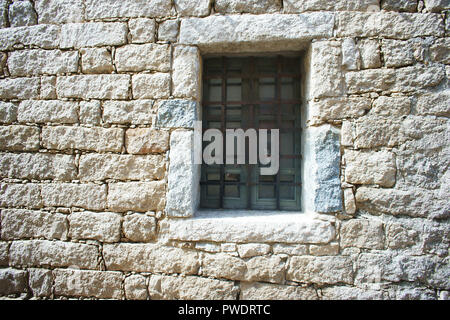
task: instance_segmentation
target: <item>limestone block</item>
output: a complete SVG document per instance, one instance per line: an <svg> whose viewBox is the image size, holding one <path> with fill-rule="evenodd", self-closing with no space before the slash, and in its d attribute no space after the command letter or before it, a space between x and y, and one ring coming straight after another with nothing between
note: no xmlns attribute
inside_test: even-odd
<svg viewBox="0 0 450 320"><path fill-rule="evenodd" d="M159 273L177 273L189 275L196 274L200 266L198 253L178 248L161 246L156 244L139 244L122 243L118 244L105 244L103 247L103 255L107 269L112 270Z"/></svg>
<svg viewBox="0 0 450 320"><path fill-rule="evenodd" d="M361 69L381 68L381 61L380 46L378 40L364 39L359 41L358 46L361 58Z"/></svg>
<svg viewBox="0 0 450 320"><path fill-rule="evenodd" d="M309 248L309 254L315 256L329 256L338 255L339 253L339 247L338 243L329 243L331 244L323 245L310 245Z"/></svg>
<svg viewBox="0 0 450 320"><path fill-rule="evenodd" d="M22 293L27 292L27 272L23 270L19 270L10 268L0 269L0 295L18 294Z"/></svg>
<svg viewBox="0 0 450 320"><path fill-rule="evenodd" d="M57 49L60 43L60 27L55 25L36 25L34 26L26 27L8 28L0 29L0 39L3 39L0 43L0 50L12 50L16 46L31 46L46 49Z"/></svg>
<svg viewBox="0 0 450 320"><path fill-rule="evenodd" d="M132 87L133 97L136 99L161 99L168 98L170 94L170 74L166 73L154 73L152 74L138 74L132 76Z"/></svg>
<svg viewBox="0 0 450 320"><path fill-rule="evenodd" d="M132 241L139 242L148 242L154 239L156 235L156 231L157 223L156 219L153 217L141 214L136 213L134 214L126 215L123 220L123 232L126 238Z"/></svg>
<svg viewBox="0 0 450 320"><path fill-rule="evenodd" d="M83 73L91 74L100 73L113 73L114 69L112 62L111 52L105 48L84 48L80 50L81 56L81 68Z"/></svg>
<svg viewBox="0 0 450 320"><path fill-rule="evenodd" d="M389 11L410 12L416 12L417 8L417 1L415 0L385 0L383 1L382 2L382 9Z"/></svg>
<svg viewBox="0 0 450 320"><path fill-rule="evenodd" d="M0 0L0 28L6 28L7 26L8 18L8 14L9 0Z"/></svg>
<svg viewBox="0 0 450 320"><path fill-rule="evenodd" d="M172 80L173 96L181 98L191 98L200 101L200 94L201 90L200 85L200 78L201 70L200 63L201 59L199 51L196 47L176 46L174 50L174 56L172 70Z"/></svg>
<svg viewBox="0 0 450 320"><path fill-rule="evenodd" d="M105 101L103 104L103 119L105 123L120 124L152 124L153 107L154 101L152 100L138 100L136 101Z"/></svg>
<svg viewBox="0 0 450 320"><path fill-rule="evenodd" d="M283 3L284 12L291 13L303 12L308 11L364 11L379 10L379 1L375 0L355 0L351 1L343 0L326 1L316 0L306 0L302 1L290 0L284 0Z"/></svg>
<svg viewBox="0 0 450 320"><path fill-rule="evenodd" d="M178 37L178 32L180 24L179 20L167 20L160 23L158 29L158 40L163 41L176 42Z"/></svg>
<svg viewBox="0 0 450 320"><path fill-rule="evenodd" d="M22 1L15 1L9 5L9 22L11 27L31 26L37 24L37 16L33 6L33 3L27 0Z"/></svg>
<svg viewBox="0 0 450 320"><path fill-rule="evenodd" d="M352 188L348 188L344 189L344 202L345 212L348 214L352 215L356 213L356 204L355 199Z"/></svg>
<svg viewBox="0 0 450 320"><path fill-rule="evenodd" d="M150 298L154 300L162 299L167 300L235 300L238 293L237 289L231 281L227 281L191 276L183 277L151 275L149 286Z"/></svg>
<svg viewBox="0 0 450 320"><path fill-rule="evenodd" d="M195 249L207 252L213 253L217 253L221 251L224 251L220 245L212 243L201 242L197 242L195 245ZM233 251L235 251L234 249Z"/></svg>
<svg viewBox="0 0 450 320"><path fill-rule="evenodd" d="M115 58L115 63L118 72L129 72L150 71L169 72L170 68L170 49L168 45L156 44L151 43L141 45L133 44L127 45L116 49Z"/></svg>
<svg viewBox="0 0 450 320"><path fill-rule="evenodd" d="M209 15L211 2L210 0L174 0L175 7L178 14L182 16L205 16Z"/></svg>
<svg viewBox="0 0 450 320"><path fill-rule="evenodd" d="M17 107L16 105L12 103L2 102L0 100L0 123L5 124L9 124L15 122L17 119Z"/></svg>
<svg viewBox="0 0 450 320"><path fill-rule="evenodd" d="M137 128L135 129L128 129L126 132L125 142L126 148L128 153L137 154L160 153L167 152L169 145L169 131L156 130L148 128Z"/></svg>
<svg viewBox="0 0 450 320"><path fill-rule="evenodd" d="M20 103L18 110L18 121L24 123L59 123L72 124L78 122L78 103L76 102L53 100L27 100Z"/></svg>
<svg viewBox="0 0 450 320"><path fill-rule="evenodd" d="M75 23L63 24L61 28L61 39L60 46L62 49L71 48L94 47L109 46L119 46L127 43L127 35L128 31L127 24L118 22L116 23L90 22L88 23Z"/></svg>
<svg viewBox="0 0 450 320"><path fill-rule="evenodd" d="M393 117L399 117L411 114L410 113L411 107L411 101L409 97L399 96L393 96L389 97L385 96L380 96L373 102L373 106L370 113L380 116Z"/></svg>
<svg viewBox="0 0 450 320"><path fill-rule="evenodd" d="M78 69L78 52L74 51L46 50L37 49L35 50L24 50L11 52L8 59L8 67L12 76L26 76L31 75L52 74L75 73Z"/></svg>
<svg viewBox="0 0 450 320"><path fill-rule="evenodd" d="M78 240L83 239L90 239L108 243L113 242L117 242L120 240L121 224L121 215L109 212L89 212L86 211L82 212L75 212L69 215L68 218L70 227L69 232L70 238Z"/></svg>
<svg viewBox="0 0 450 320"><path fill-rule="evenodd" d="M17 125L7 126L0 127L0 150L5 151L5 150L12 151L37 151L39 148L39 135L40 131L38 127L25 126Z"/></svg>
<svg viewBox="0 0 450 320"><path fill-rule="evenodd" d="M128 26L130 30L132 43L142 43L155 42L156 23L154 19L142 18L135 19L129 19Z"/></svg>
<svg viewBox="0 0 450 320"><path fill-rule="evenodd" d="M342 64L345 69L350 70L355 70L359 69L360 63L360 56L359 51L354 40L351 38L347 38L342 41Z"/></svg>
<svg viewBox="0 0 450 320"><path fill-rule="evenodd" d="M34 99L39 97L40 78L7 78L0 80L0 98L5 100L16 99L24 100L25 99Z"/></svg>
<svg viewBox="0 0 450 320"><path fill-rule="evenodd" d="M97 154L93 153L84 155L80 156L79 169L79 177L81 181L95 181L111 179L118 180L146 180L144 179L159 180L165 177L165 160L163 156L155 155L142 156L136 155Z"/></svg>
<svg viewBox="0 0 450 320"><path fill-rule="evenodd" d="M249 13L256 14L271 13L279 11L281 8L281 1L277 0L252 0L248 1L230 0L217 0L214 4L215 11L221 13L225 14L236 13Z"/></svg>
<svg viewBox="0 0 450 320"><path fill-rule="evenodd" d="M254 257L250 259L246 262L247 267L247 271L245 275L245 281L258 281L276 283L283 283L285 278L285 274L286 270L285 265L285 259L275 255L269 256L262 256Z"/></svg>
<svg viewBox="0 0 450 320"><path fill-rule="evenodd" d="M76 22L82 22L84 19L84 6L82 0L66 0L62 1L58 0L34 0L35 6L39 19L39 23L44 24L60 24Z"/></svg>
<svg viewBox="0 0 450 320"><path fill-rule="evenodd" d="M369 249L384 249L384 238L383 223L377 220L355 219L351 219L351 220L343 222L341 229L341 245L343 248L350 247L355 247Z"/></svg>
<svg viewBox="0 0 450 320"><path fill-rule="evenodd" d="M40 211L25 210L5 209L1 211L2 229L1 233L2 239L8 240L12 240L24 238L44 238L49 240L56 239L66 240L66 238L68 229L65 216L63 214Z"/></svg>
<svg viewBox="0 0 450 320"><path fill-rule="evenodd" d="M450 64L450 54L449 50L450 46L450 42L449 38L445 38L441 39L437 39L434 43L430 48L430 56L432 61L440 63L449 64Z"/></svg>
<svg viewBox="0 0 450 320"><path fill-rule="evenodd" d="M0 183L0 206L5 207L18 207L41 208L42 206L42 200L39 185L30 183L26 184Z"/></svg>
<svg viewBox="0 0 450 320"><path fill-rule="evenodd" d="M163 209L165 205L165 181L156 181L154 182L139 182L117 183L113 183L109 185L108 200L108 208L114 211L120 212L131 211L143 212L152 211L159 211Z"/></svg>
<svg viewBox="0 0 450 320"><path fill-rule="evenodd" d="M278 254L297 255L306 255L308 251L308 246L306 245L298 245L282 244L278 244L278 243L273 245L272 250L274 254Z"/></svg>
<svg viewBox="0 0 450 320"><path fill-rule="evenodd" d="M103 151L120 152L123 144L123 130L118 128L93 128L79 127L59 126L57 127L44 127L42 130L42 143L45 148L60 150L75 149L101 152Z"/></svg>
<svg viewBox="0 0 450 320"><path fill-rule="evenodd" d="M125 292L125 296L127 300L147 300L148 296L148 291L145 277L136 274L125 278L124 285Z"/></svg>
<svg viewBox="0 0 450 320"><path fill-rule="evenodd" d="M97 125L101 123L101 108L100 101L98 101L93 100L87 102L82 100L79 104L79 119L80 123L84 124L93 125Z"/></svg>
<svg viewBox="0 0 450 320"><path fill-rule="evenodd" d="M382 50L386 67L399 67L411 65L415 62L415 54L414 56L415 47L414 43L410 40L406 41L402 40L384 39L382 41Z"/></svg>
<svg viewBox="0 0 450 320"><path fill-rule="evenodd" d="M172 4L171 0L154 0L150 2L146 0L124 0L120 1L112 0L104 0L100 3L96 0L86 0L86 18L90 20L93 19L116 18L133 17L163 17L171 15L175 13L172 9Z"/></svg>
<svg viewBox="0 0 450 320"><path fill-rule="evenodd" d="M365 289L361 289L357 287L343 286L334 286L321 289L322 293L322 299L325 300L384 300L389 299L388 294L382 290Z"/></svg>
<svg viewBox="0 0 450 320"><path fill-rule="evenodd" d="M129 95L130 76L125 74L114 74L110 75L79 75L58 77L57 82L57 93L59 98L70 98L93 99L127 99Z"/></svg>
<svg viewBox="0 0 450 320"><path fill-rule="evenodd" d="M58 296L81 297L93 297L101 299L123 299L122 282L123 277L120 272L102 271L75 270L65 269L57 269L53 271L55 286L55 295Z"/></svg>
<svg viewBox="0 0 450 320"><path fill-rule="evenodd" d="M8 266L9 264L8 257L9 253L8 252L9 247L9 243L0 241L0 266Z"/></svg>
<svg viewBox="0 0 450 320"><path fill-rule="evenodd" d="M387 246L392 249L403 249L411 246L416 244L418 233L417 231L403 227L401 224L395 223L389 223L386 228L386 238Z"/></svg>
<svg viewBox="0 0 450 320"><path fill-rule="evenodd" d="M240 282L240 300L317 300L318 297L314 288L310 287L305 287L286 285L253 282Z"/></svg>
<svg viewBox="0 0 450 320"><path fill-rule="evenodd" d="M101 210L105 208L106 202L106 189L105 185L87 184L54 183L53 183L51 184L41 184L41 191L43 202L46 206L79 207L91 210Z"/></svg>
<svg viewBox="0 0 450 320"><path fill-rule="evenodd" d="M447 0L424 0L426 9L430 12L435 12L439 13L441 11L445 9L450 9L450 5Z"/></svg>
<svg viewBox="0 0 450 320"><path fill-rule="evenodd" d="M265 244L261 244L249 243L247 244L241 244L237 246L237 250L241 258L248 258L256 256L265 255L269 253L271 248L270 245Z"/></svg>
<svg viewBox="0 0 450 320"><path fill-rule="evenodd" d="M157 126L161 127L176 128L194 128L194 123L198 118L198 105L195 101L176 99L174 100L165 100L158 103L157 110L157 117L156 122Z"/></svg>
<svg viewBox="0 0 450 320"><path fill-rule="evenodd" d="M79 243L57 241L39 240L14 241L11 245L9 252L10 263L15 266L34 267L44 266L57 267L75 267L87 269L97 269L98 250L97 246Z"/></svg>
<svg viewBox="0 0 450 320"><path fill-rule="evenodd" d="M28 283L34 297L50 297L52 293L53 275L51 270L30 268L28 271L29 273L29 278Z"/></svg>
<svg viewBox="0 0 450 320"><path fill-rule="evenodd" d="M352 97L348 98L328 98L317 100L319 101L314 100L309 103L310 104L308 117L311 124L315 125L330 121L339 120L347 118L356 118L364 115L371 107L371 99L362 97Z"/></svg>
<svg viewBox="0 0 450 320"><path fill-rule="evenodd" d="M219 253L217 254L204 254L202 261L202 275L205 276L224 279L235 280L245 280L246 278L247 266L244 260L230 255L225 253Z"/></svg>
<svg viewBox="0 0 450 320"><path fill-rule="evenodd" d="M49 99L49 100L53 99L57 99L56 88L56 76L43 76L41 77L40 90L40 99Z"/></svg>

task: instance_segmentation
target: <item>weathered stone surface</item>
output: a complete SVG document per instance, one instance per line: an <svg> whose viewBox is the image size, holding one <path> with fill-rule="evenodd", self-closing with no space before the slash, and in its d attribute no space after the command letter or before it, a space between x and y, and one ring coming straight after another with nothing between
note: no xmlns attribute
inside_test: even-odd
<svg viewBox="0 0 450 320"><path fill-rule="evenodd" d="M174 131L171 135L170 144L169 165L167 202L165 210L169 216L184 217L188 217L193 215L197 207L199 200L199 185L200 165L193 163L193 156L194 144L193 137L194 135L192 131Z"/></svg>
<svg viewBox="0 0 450 320"><path fill-rule="evenodd" d="M447 223L429 222L431 223L425 223L423 227L423 248L424 252L438 255L444 257L448 255L448 244L450 241L450 229ZM414 233L414 230L408 230L408 234ZM410 237L411 241L416 240L414 237Z"/></svg>
<svg viewBox="0 0 450 320"><path fill-rule="evenodd" d="M9 255L8 251L9 247L9 243L0 241L0 266L7 266L9 265L9 261L8 255Z"/></svg>
<svg viewBox="0 0 450 320"><path fill-rule="evenodd" d="M79 178L83 181L94 181L110 179L119 180L142 180L146 179L157 180L164 178L165 172L165 160L163 156L155 155L142 156L134 155L97 154L88 154L80 156L79 171Z"/></svg>
<svg viewBox="0 0 450 320"><path fill-rule="evenodd" d="M309 113L309 120L311 124L315 125L323 123L327 121L339 120L347 118L356 118L364 115L371 107L371 99L362 97L351 97L349 98L332 98L322 99L318 101L314 100L310 102Z"/></svg>
<svg viewBox="0 0 450 320"><path fill-rule="evenodd" d="M199 51L196 47L178 46L174 50L174 54L172 70L172 80L173 96L181 98L192 98L198 101L200 100L201 87L200 86L200 77L201 71L200 63L201 59Z"/></svg>
<svg viewBox="0 0 450 320"><path fill-rule="evenodd" d="M450 117L450 90L445 90L440 92L429 94L420 95L417 101L416 110L417 114L422 115L432 115Z"/></svg>
<svg viewBox="0 0 450 320"><path fill-rule="evenodd" d="M39 23L44 24L61 24L75 22L82 22L84 19L84 8L82 0L66 0L62 1L58 0L34 0L35 7L39 17Z"/></svg>
<svg viewBox="0 0 450 320"><path fill-rule="evenodd" d="M283 283L285 278L285 274L286 270L285 265L285 259L279 256L273 255L271 256L262 256L256 257L249 259L246 263L247 267L247 271L245 275L245 281L259 281L275 283Z"/></svg>
<svg viewBox="0 0 450 320"><path fill-rule="evenodd" d="M68 48L94 47L107 46L118 46L126 44L128 28L126 23L120 23L118 22L114 23L92 22L87 23L71 23L62 25L61 30L61 38L60 47L65 49Z"/></svg>
<svg viewBox="0 0 450 320"><path fill-rule="evenodd" d="M78 71L78 52L74 51L46 50L37 49L33 50L24 50L11 52L8 59L8 67L12 76L26 76L30 75L53 74L73 73Z"/></svg>
<svg viewBox="0 0 450 320"><path fill-rule="evenodd" d="M247 1L231 0L217 0L214 4L215 11L221 13L227 14L234 13L251 13L255 14L268 13L278 12L281 8L281 0L251 0Z"/></svg>
<svg viewBox="0 0 450 320"><path fill-rule="evenodd" d="M161 22L158 27L158 40L163 41L176 42L178 37L178 33L180 22L177 20L168 20Z"/></svg>
<svg viewBox="0 0 450 320"><path fill-rule="evenodd" d="M307 245L298 245L278 244L278 243L273 245L272 250L274 254L278 254L297 255L305 255L308 253L308 249Z"/></svg>
<svg viewBox="0 0 450 320"><path fill-rule="evenodd" d="M69 223L70 227L69 232L69 236L73 239L79 240L80 239L90 239L108 243L112 242L116 242L120 240L121 224L121 217L119 214L108 212L88 212L75 212L68 216Z"/></svg>
<svg viewBox="0 0 450 320"><path fill-rule="evenodd" d="M382 290L362 289L356 287L342 286L334 286L332 287L321 288L322 294L322 299L325 300L384 300L390 297Z"/></svg>
<svg viewBox="0 0 450 320"><path fill-rule="evenodd" d="M315 257L305 256L303 257L294 257L290 258L289 268L288 269L286 275L287 280L310 283L323 284L329 284L342 283L353 284L353 277L352 262L349 258L341 256L325 257Z"/></svg>
<svg viewBox="0 0 450 320"><path fill-rule="evenodd" d="M342 64L345 69L350 70L355 70L359 69L360 65L360 55L355 42L353 38L347 38L342 41Z"/></svg>
<svg viewBox="0 0 450 320"><path fill-rule="evenodd" d="M9 256L11 265L29 267L45 266L56 267L75 267L87 269L97 269L98 249L96 246L92 245L77 243L57 241L39 240L21 240L12 242L9 251Z"/></svg>
<svg viewBox="0 0 450 320"><path fill-rule="evenodd" d="M109 185L108 200L108 205L109 209L119 212L130 211L145 212L150 211L163 210L165 203L165 181L156 181L154 182L140 182L118 183L113 183Z"/></svg>
<svg viewBox="0 0 450 320"><path fill-rule="evenodd" d="M8 240L12 240L24 238L32 238L59 239L66 240L68 226L67 225L65 216L63 214L55 213L50 213L42 211L20 210L14 210L4 209L1 213L2 226L1 235L2 239Z"/></svg>
<svg viewBox="0 0 450 320"><path fill-rule="evenodd" d="M375 0L356 0L352 1L340 0L331 1L311 0L298 1L292 0L283 1L284 12L291 13L303 12L308 11L362 11L379 10L379 1Z"/></svg>
<svg viewBox="0 0 450 320"><path fill-rule="evenodd" d="M155 36L156 24L154 19L142 18L135 19L129 19L128 26L130 30L132 43L142 43L155 42Z"/></svg>
<svg viewBox="0 0 450 320"><path fill-rule="evenodd" d="M103 255L107 269L113 270L143 272L166 273L196 274L200 266L198 253L191 251L184 250L179 248L168 247L152 244L132 244L122 243L120 244L105 244L103 247Z"/></svg>
<svg viewBox="0 0 450 320"><path fill-rule="evenodd" d="M390 290L389 294L391 299L402 300L435 300L437 299L435 291L426 288L408 287L399 286L394 289Z"/></svg>
<svg viewBox="0 0 450 320"><path fill-rule="evenodd" d="M446 64L450 64L450 52L449 54L450 41L447 37L442 39L437 39L434 43L430 48L430 56L432 61Z"/></svg>
<svg viewBox="0 0 450 320"><path fill-rule="evenodd" d="M148 296L148 291L146 282L146 278L140 275L132 275L130 276L125 278L124 285L125 292L125 296L127 300L147 300Z"/></svg>
<svg viewBox="0 0 450 320"><path fill-rule="evenodd" d="M343 223L341 229L341 245L343 248L350 247L354 247L370 249L384 249L384 239L383 222L376 220L356 219L352 219Z"/></svg>
<svg viewBox="0 0 450 320"><path fill-rule="evenodd" d="M190 276L184 277L166 276L152 275L150 279L149 288L150 296L151 300L159 300L157 299L171 300L235 300L237 296L238 290L231 281L227 281Z"/></svg>
<svg viewBox="0 0 450 320"><path fill-rule="evenodd" d="M30 26L37 24L37 16L33 6L33 3L27 0L22 1L15 1L9 5L9 22L11 27L15 27Z"/></svg>
<svg viewBox="0 0 450 320"><path fill-rule="evenodd" d="M36 25L34 26L26 27L8 28L0 29L0 39L2 40L0 43L0 50L10 50L17 46L30 46L48 49L53 49L58 48L60 41L60 27L55 25Z"/></svg>
<svg viewBox="0 0 450 320"><path fill-rule="evenodd" d="M29 278L28 283L34 297L49 297L52 293L53 276L51 270L39 269L32 268L28 270L29 274Z"/></svg>
<svg viewBox="0 0 450 320"><path fill-rule="evenodd" d="M390 68L393 67L399 67L411 65L415 62L415 53L416 48L415 44L410 40L406 41L400 40L386 39L382 39L382 50L384 58L385 66Z"/></svg>
<svg viewBox="0 0 450 320"><path fill-rule="evenodd" d="M59 98L70 98L93 99L127 99L128 95L130 80L130 76L124 74L116 75L81 75L58 77L57 82L57 92Z"/></svg>
<svg viewBox="0 0 450 320"><path fill-rule="evenodd" d="M386 240L388 248L397 249L401 249L406 248L415 244L417 240L418 232L412 229L408 229L397 223L392 223L387 225L386 230Z"/></svg>
<svg viewBox="0 0 450 320"><path fill-rule="evenodd" d="M391 187L395 185L396 177L396 171L395 158L393 153L386 151L372 152L365 152L349 150L345 150L345 161L346 165L345 172L345 177L346 181L352 184L377 184L384 187Z"/></svg>
<svg viewBox="0 0 450 320"><path fill-rule="evenodd" d="M261 244L249 243L247 244L241 244L237 246L237 250L241 258L249 258L251 257L265 255L269 253L271 249L270 245L265 244Z"/></svg>
<svg viewBox="0 0 450 320"><path fill-rule="evenodd" d="M265 14L261 15L243 15L211 16L204 18L191 18L182 20L180 31L180 43L184 44L197 45L200 49L212 52L220 52L224 49L257 50L278 50L274 44L275 43L294 46L298 46L298 41L324 37L331 37L334 23L334 16L330 13L305 13L307 14L295 15Z"/></svg>
<svg viewBox="0 0 450 320"><path fill-rule="evenodd" d="M75 149L102 152L102 151L119 152L121 151L123 144L123 130L118 128L100 128L72 127L68 126L48 127L49 126L42 128L42 145L46 148L60 150Z"/></svg>
<svg viewBox="0 0 450 320"><path fill-rule="evenodd" d="M433 12L439 12L445 9L450 9L450 5L448 2L448 0L425 0L425 6L428 11Z"/></svg>
<svg viewBox="0 0 450 320"><path fill-rule="evenodd" d="M367 13L341 12L337 14L337 20L336 35L339 37L377 37L375 36L398 39L407 39L415 37L428 36L442 37L444 32L442 20L438 14L420 14L385 12Z"/></svg>
<svg viewBox="0 0 450 320"><path fill-rule="evenodd" d="M262 243L327 243L334 239L335 235L335 230L331 223L327 221L313 219L303 214L297 215L293 214L287 215L280 214L274 215L269 212L259 211L253 215L246 212L235 211L224 216L208 212L200 211L196 213L195 217L185 220L174 219L170 221L168 236L172 240L193 241L230 242L245 243L251 242Z"/></svg>
<svg viewBox="0 0 450 320"><path fill-rule="evenodd" d="M429 283L432 287L441 289L448 290L450 289L450 258L446 256L446 258L437 262L435 267L432 271L430 276L426 278L427 283Z"/></svg>
<svg viewBox="0 0 450 320"><path fill-rule="evenodd" d="M39 96L40 78L7 78L0 80L0 98L9 100L12 99L22 99L20 100L38 98Z"/></svg>
<svg viewBox="0 0 450 320"><path fill-rule="evenodd" d="M380 46L377 40L368 39L364 39L359 41L358 46L360 54L361 60L361 68L364 69L378 68L381 67Z"/></svg>
<svg viewBox="0 0 450 320"><path fill-rule="evenodd" d="M207 16L210 12L210 7L211 1L209 0L174 0L175 7L178 14L182 16Z"/></svg>
<svg viewBox="0 0 450 320"><path fill-rule="evenodd" d="M234 280L245 280L246 278L247 266L244 260L224 253L220 253L216 254L204 254L202 261L202 275L217 278L227 279Z"/></svg>
<svg viewBox="0 0 450 320"><path fill-rule="evenodd" d="M55 76L43 76L41 77L40 90L40 99L57 99L56 88L56 81L57 77Z"/></svg>
<svg viewBox="0 0 450 320"><path fill-rule="evenodd" d="M105 0L100 3L95 0L86 0L86 19L118 18L129 17L161 17L168 16L174 13L171 8L172 5L170 0L156 0L149 2L146 0L126 0L118 2L115 0Z"/></svg>
<svg viewBox="0 0 450 320"><path fill-rule="evenodd" d="M126 148L128 153L137 154L160 153L167 152L169 145L169 133L168 131L149 129L151 128L138 128L134 129L129 129L126 131L125 142Z"/></svg>
<svg viewBox="0 0 450 320"><path fill-rule="evenodd" d="M92 125L96 125L100 124L101 120L101 106L99 101L91 100L93 101L81 101L79 104L79 119L80 123L85 124Z"/></svg>
<svg viewBox="0 0 450 320"><path fill-rule="evenodd" d="M176 128L180 128L184 127L189 128L194 128L194 122L198 119L197 115L198 111L198 104L194 101L176 99L174 100L165 100L158 103L157 119L156 122L157 126L161 127Z"/></svg>
<svg viewBox="0 0 450 320"><path fill-rule="evenodd" d="M115 63L118 72L129 72L150 71L169 72L170 68L170 49L168 45L156 44L151 43L140 45L132 44L117 48L115 55Z"/></svg>
<svg viewBox="0 0 450 320"><path fill-rule="evenodd" d="M315 289L311 287L307 287L293 286L273 284L253 282L242 282L240 285L240 300L317 300L318 298Z"/></svg>
<svg viewBox="0 0 450 320"><path fill-rule="evenodd" d="M315 256L329 256L338 255L339 251L339 247L338 243L329 243L331 244L323 245L310 245L309 248L309 254Z"/></svg>
<svg viewBox="0 0 450 320"><path fill-rule="evenodd" d="M78 102L51 100L28 100L20 103L18 110L18 121L25 123L59 123L72 124L78 122Z"/></svg>
<svg viewBox="0 0 450 320"><path fill-rule="evenodd" d="M139 100L137 101L105 101L103 104L103 119L105 123L124 124L152 124L153 108L154 100Z"/></svg>
<svg viewBox="0 0 450 320"><path fill-rule="evenodd" d="M44 204L47 206L79 207L91 210L101 210L105 208L106 202L106 185L88 184L51 183L53 184L41 184L41 192Z"/></svg>
<svg viewBox="0 0 450 320"><path fill-rule="evenodd" d="M0 101L0 123L5 124L9 124L15 122L17 119L17 106L14 104Z"/></svg>
<svg viewBox="0 0 450 320"><path fill-rule="evenodd" d="M409 12L415 12L417 8L417 1L415 0L385 0L383 1L382 2L382 9L390 11Z"/></svg>
<svg viewBox="0 0 450 320"><path fill-rule="evenodd" d="M132 87L133 97L136 99L159 99L168 98L170 94L170 74L166 73L154 73L152 74L140 74L132 76Z"/></svg>
<svg viewBox="0 0 450 320"><path fill-rule="evenodd" d="M9 0L0 0L0 28L5 28L7 27L8 17L8 12Z"/></svg>
<svg viewBox="0 0 450 320"><path fill-rule="evenodd" d="M311 73L310 71L311 98L331 97L340 96L343 94L343 78L341 70L341 43L337 41L321 41L312 43L311 48Z"/></svg>
<svg viewBox="0 0 450 320"><path fill-rule="evenodd" d="M27 292L27 272L23 270L18 270L10 268L0 269L0 295L18 294L22 293Z"/></svg>
<svg viewBox="0 0 450 320"><path fill-rule="evenodd" d="M42 200L39 185L29 183L25 184L13 183L0 183L0 207L17 207L40 208L42 207Z"/></svg>
<svg viewBox="0 0 450 320"><path fill-rule="evenodd" d="M385 91L390 92L410 92L415 91L419 88L424 88L436 86L445 78L445 69L441 66L432 66L428 67L420 66L413 66L397 69L372 69L352 72L348 72L345 76L348 93L362 93L374 91L377 92Z"/></svg>
<svg viewBox="0 0 450 320"><path fill-rule="evenodd" d="M410 114L411 106L411 101L409 97L397 96L393 96L389 97L385 96L381 96L375 100L374 100L372 108L370 112L371 114L375 114L379 116L384 116L388 117L389 116L398 117Z"/></svg>
<svg viewBox="0 0 450 320"><path fill-rule="evenodd" d="M81 297L93 297L103 299L122 299L123 295L122 286L123 275L119 272L103 271L73 270L67 269L57 269L53 271L55 284L55 295L58 296Z"/></svg>
<svg viewBox="0 0 450 320"><path fill-rule="evenodd" d="M154 239L156 235L157 222L155 218L147 215L135 213L135 214L126 215L123 220L122 229L123 227L123 233L127 239L137 242L148 242Z"/></svg>
<svg viewBox="0 0 450 320"><path fill-rule="evenodd" d="M195 249L207 252L213 253L217 253L223 251L225 252L226 251L222 250L222 246L218 244L203 242L197 242L195 245Z"/></svg>
<svg viewBox="0 0 450 320"><path fill-rule="evenodd" d="M83 73L91 74L100 73L112 73L114 70L111 53L107 48L84 48L80 50L81 56L81 68Z"/></svg>
<svg viewBox="0 0 450 320"><path fill-rule="evenodd" d="M5 151L5 150L12 151L37 151L39 148L39 137L40 131L38 127L25 126L19 125L14 125L10 126L6 126L0 127L0 150Z"/></svg>

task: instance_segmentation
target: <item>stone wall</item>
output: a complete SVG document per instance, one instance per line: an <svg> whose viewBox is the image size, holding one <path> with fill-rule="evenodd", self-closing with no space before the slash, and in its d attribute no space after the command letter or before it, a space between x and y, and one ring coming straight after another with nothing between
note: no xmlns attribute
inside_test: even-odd
<svg viewBox="0 0 450 320"><path fill-rule="evenodd" d="M0 1L0 296L29 298L184 299L447 299L450 288L449 241L450 150L449 145L450 3L446 0L298 0L70 0ZM312 134L309 164L319 173L310 178L315 191L312 208L296 214L233 212L221 216L196 213L198 168L190 165L193 121L199 117L201 101L201 56L211 53L277 52L286 50L305 51L304 108L305 131ZM331 145L337 152L337 172L328 178L324 172L335 162L320 146ZM322 136L332 138L332 143L319 143Z"/></svg>

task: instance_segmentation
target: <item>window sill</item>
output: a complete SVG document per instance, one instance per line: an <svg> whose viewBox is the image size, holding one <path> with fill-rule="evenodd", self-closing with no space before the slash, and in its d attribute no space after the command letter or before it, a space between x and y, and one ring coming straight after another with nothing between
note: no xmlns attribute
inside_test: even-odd
<svg viewBox="0 0 450 320"><path fill-rule="evenodd" d="M319 219L317 215L312 213L262 211L238 210L240 211L222 210L199 210L194 217L186 219L167 219L166 223L168 239L182 241L228 242L243 243L255 242L262 243L312 243L321 244L328 243L335 238L335 229L334 224L330 221Z"/></svg>

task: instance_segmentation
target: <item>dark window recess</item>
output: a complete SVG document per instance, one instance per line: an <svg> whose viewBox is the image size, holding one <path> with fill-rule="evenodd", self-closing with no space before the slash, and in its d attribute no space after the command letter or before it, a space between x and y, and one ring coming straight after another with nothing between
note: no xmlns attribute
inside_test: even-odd
<svg viewBox="0 0 450 320"><path fill-rule="evenodd" d="M300 94L301 60L300 56L280 56L274 56L233 58L223 57L205 58L203 80L203 130L214 128L222 130L225 140L225 129L236 128L249 129L279 129L280 169L277 175L269 176L260 175L259 165L202 165L201 186L201 207L206 208L290 210L300 210L301 182L300 172L301 152L300 140L301 136L300 111L301 98ZM248 163L248 142L246 138L246 163ZM210 143L204 141L204 147ZM270 134L267 139L270 143Z"/></svg>

